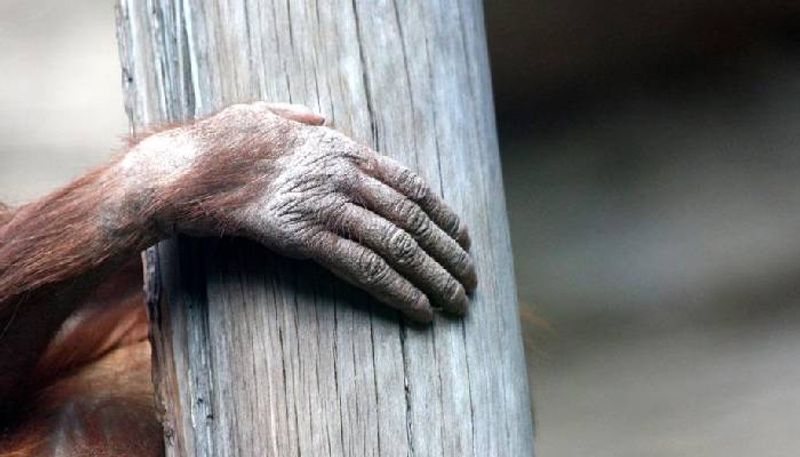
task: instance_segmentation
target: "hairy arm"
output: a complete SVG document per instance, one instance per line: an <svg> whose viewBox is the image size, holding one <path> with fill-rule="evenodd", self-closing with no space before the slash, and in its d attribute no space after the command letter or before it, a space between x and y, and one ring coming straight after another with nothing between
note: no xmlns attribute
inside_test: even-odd
<svg viewBox="0 0 800 457"><path fill-rule="evenodd" d="M317 125L322 119L297 107L259 103L234 106L197 123L154 134L135 145L119 160L93 172L40 201L18 209L0 228L0 411L19 390L56 331L102 281L145 248L174 233L248 236L283 255L311 259L417 321L431 321L434 305L456 313L466 312L468 291L475 287L476 275L467 251L470 238L456 216L415 173L334 131Z"/></svg>
<svg viewBox="0 0 800 457"><path fill-rule="evenodd" d="M18 209L0 229L0 414L13 407L10 400L18 398L20 390L33 385L30 375L40 356L62 324L85 300L105 278L157 239L151 223L144 217L136 217L131 213L112 216L114 206L124 205L124 196L120 194L118 177L113 172L114 164L93 172L46 198Z"/></svg>

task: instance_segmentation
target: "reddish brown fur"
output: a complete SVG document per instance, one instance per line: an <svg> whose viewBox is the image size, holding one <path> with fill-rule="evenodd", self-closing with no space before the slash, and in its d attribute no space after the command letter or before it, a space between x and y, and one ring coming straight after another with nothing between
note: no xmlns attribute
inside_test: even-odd
<svg viewBox="0 0 800 457"><path fill-rule="evenodd" d="M143 230L128 229L138 224L143 225L144 221L122 221L113 233L104 232L100 222L86 217L92 215L99 217L97 208L107 202L105 194L113 189L115 184L100 176L107 169L101 168L90 173L41 201L22 207L9 222L0 229L0 317L5 310L1 307L14 302L23 295L87 273L106 264L122 251L128 254L143 243Z"/></svg>
<svg viewBox="0 0 800 457"><path fill-rule="evenodd" d="M137 254L173 229L158 224L180 224L186 230L199 221L204 233L237 234L231 214L268 190L276 150L284 151L311 137L302 125L285 122L265 122L264 113L240 108L228 122L202 121L182 127L188 139L195 140L199 155L188 173L176 177L169 174L157 189L139 189L140 183L152 182L154 175L137 176L135 192L128 193L116 163L94 171L44 199L13 211L0 203L0 456L62 455L155 456L164 452L160 427L156 418L150 374L150 349L146 338L148 329L141 289L141 266ZM317 125L320 118L301 112L293 115Z"/></svg>
<svg viewBox="0 0 800 457"><path fill-rule="evenodd" d="M0 203L0 456L38 455L59 449L70 455L160 455L162 448L160 428L154 411L146 317L141 289L141 267L137 253L165 234L158 232L156 213L168 220L211 220L221 235L230 231L227 214L263 190L270 171L263 161L272 154L263 147L277 147L290 136L287 131L264 132L259 118L253 117L251 128L240 124L236 132L218 130L213 123L201 121L181 127L192 131L212 153L201 155L194 172L180 177L175 183L140 201L121 201L119 177L112 164L92 172L43 199L13 211ZM133 148L147 135L174 128L166 125L130 139ZM119 205L135 205L124 211L115 211Z"/></svg>
<svg viewBox="0 0 800 457"><path fill-rule="evenodd" d="M49 196L12 212L7 206L0 206L0 455L37 455L60 445L72 455L159 455L161 442L154 408L150 380L149 349L146 342L147 324L141 293L141 269L137 252L158 239L153 214L176 211L184 221L199 218L216 220L221 235L227 231L226 214L262 190L270 170L260 168L261 179L254 179L254 158L270 154L252 131L243 128L240 135L223 134L200 122L191 126L215 152L201 157L197 174L186 175L132 211L123 213L130 219L103 221L105 208L118 203L116 174L101 167ZM141 425L143 435L114 436L114 424L130 429L132 420ZM68 431L72 438L55 443L56 430ZM208 215L208 207L225 209ZM70 417L68 429L62 422L65 414Z"/></svg>
<svg viewBox="0 0 800 457"><path fill-rule="evenodd" d="M214 145L213 153L201 154L198 163L194 168L198 172L183 176L174 185L163 190L152 202L153 207L148 209L148 213L165 212L177 212L184 221L200 220L216 220L215 226L220 236L234 234L228 216L236 208L257 197L258 192L263 192L265 184L272 176L267 164L272 152L263 150L265 144L269 144L273 148L285 148L285 144L279 142L291 141L289 130L272 132L270 142L264 141L263 126L258 118L253 118L254 125L249 129L247 125L240 125L236 134L226 131L219 131L204 121L199 121L191 125L193 132L203 139L204 144ZM173 202L182 202L181 207L175 207ZM217 209L212 215L208 212Z"/></svg>
<svg viewBox="0 0 800 457"><path fill-rule="evenodd" d="M109 352L94 362L82 365L70 373L54 378L31 399L26 413L18 415L20 422L6 432L0 443L0 455L30 456L55 454L57 449L62 455L123 456L157 456L163 453L159 423L156 419L150 374L150 349L146 340L135 344L129 344Z"/></svg>
<svg viewBox="0 0 800 457"><path fill-rule="evenodd" d="M123 449L108 446L107 425L135 419L148 431L149 441L142 441L144 437L117 440L120 446L144 443L152 450L153 438L160 442L153 409L149 373L149 357L133 357L132 348L146 344L147 327L141 295L141 269L137 260L139 250L151 242L146 220L120 220L110 224L102 222L102 207L110 202L116 184L102 167L38 202L27 205L14 212L0 205L0 455L39 455L58 446L80 455L134 455ZM78 411L68 430L81 434L54 443L59 423L70 411ZM115 353L118 364L106 363ZM157 455L138 451L135 455ZM67 326L61 326L69 318Z"/></svg>
<svg viewBox="0 0 800 457"><path fill-rule="evenodd" d="M143 336L146 328L140 294L136 293L115 297L96 288L142 249L157 240L154 213L175 212L185 221L200 218L215 220L220 234L227 232L226 213L264 188L263 180L253 178L254 157L270 154L260 149L257 132L243 127L239 135L216 131L213 126L200 121L189 127L209 145L214 147L213 154L202 155L196 174L181 177L176 184L161 190L136 208L108 216L120 202L116 173L108 171L110 166L99 168L40 201L24 206L14 212L5 206L0 206L0 369L0 422L16 415L21 404L28 405L29 397L52 382ZM84 320L69 331L59 328L79 308ZM106 283L110 290L119 292L118 282L121 275L117 274ZM140 272L126 275L126 281L140 283ZM214 214L207 214L210 208L224 208ZM259 175L268 174L268 170L260 169Z"/></svg>
<svg viewBox="0 0 800 457"><path fill-rule="evenodd" d="M81 306L79 312L70 317L64 324L38 360L33 376L34 380L50 380L62 376L125 346L145 340L148 335L148 324L141 281L142 266L139 258L134 258L130 263L116 272L99 286Z"/></svg>

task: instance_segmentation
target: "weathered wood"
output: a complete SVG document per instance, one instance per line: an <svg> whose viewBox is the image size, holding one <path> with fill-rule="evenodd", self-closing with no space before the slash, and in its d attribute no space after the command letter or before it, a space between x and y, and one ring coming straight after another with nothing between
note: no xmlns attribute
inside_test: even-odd
<svg viewBox="0 0 800 457"><path fill-rule="evenodd" d="M472 250L481 280L468 317L462 320L439 316L431 328L408 327L399 317L310 263L285 260L247 242L177 239L148 252L151 293L160 299L151 304L156 385L164 413L166 443L169 455L380 456L520 456L533 454L533 431L493 113L482 10L479 0L214 0L119 0L118 25L127 109L134 127L205 115L233 102L259 99L303 103L325 114L335 127L420 171L469 223L474 242Z"/></svg>

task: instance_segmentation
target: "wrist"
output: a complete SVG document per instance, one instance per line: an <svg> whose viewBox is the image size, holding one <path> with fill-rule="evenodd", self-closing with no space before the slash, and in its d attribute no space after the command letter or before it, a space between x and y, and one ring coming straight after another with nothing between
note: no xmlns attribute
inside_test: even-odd
<svg viewBox="0 0 800 457"><path fill-rule="evenodd" d="M155 241L171 236L175 231L177 207L172 192L179 187L178 183L190 170L198 155L197 143L186 128L177 128L149 136L132 147L112 171L115 178L122 181L118 187L122 190L120 209L124 217L145 229L147 236Z"/></svg>

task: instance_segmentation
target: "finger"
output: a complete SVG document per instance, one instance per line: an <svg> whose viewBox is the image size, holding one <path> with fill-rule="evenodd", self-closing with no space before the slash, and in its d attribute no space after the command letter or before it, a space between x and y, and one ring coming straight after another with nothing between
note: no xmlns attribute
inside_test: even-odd
<svg viewBox="0 0 800 457"><path fill-rule="evenodd" d="M325 124L325 118L304 105L283 103L269 103L265 106L275 114L288 119L305 124L318 126Z"/></svg>
<svg viewBox="0 0 800 457"><path fill-rule="evenodd" d="M468 250L471 242L466 227L455 213L424 181L421 177L396 161L380 154L376 154L372 164L367 171L383 182L395 189L419 205L437 225L457 241L463 248Z"/></svg>
<svg viewBox="0 0 800 457"><path fill-rule="evenodd" d="M309 256L341 278L362 289L383 303L398 310L415 321L427 323L433 320L433 310L426 295L415 287L395 270L375 252L351 240L346 239L330 232L322 232L317 235Z"/></svg>
<svg viewBox="0 0 800 457"><path fill-rule="evenodd" d="M450 273L458 279L468 292L472 292L477 286L477 276L473 261L467 252L452 238L433 222L419 206L392 188L374 178L366 176L359 181L356 191L358 199L368 208L401 228L412 235L419 245Z"/></svg>
<svg viewBox="0 0 800 457"><path fill-rule="evenodd" d="M338 211L336 224L339 231L354 240L378 253L397 271L428 295L433 302L450 312L462 314L466 311L468 301L464 287L445 269L426 253L409 234L387 220L364 208L348 202Z"/></svg>

